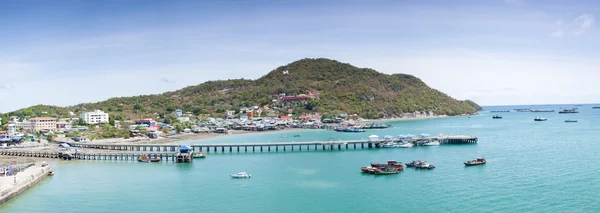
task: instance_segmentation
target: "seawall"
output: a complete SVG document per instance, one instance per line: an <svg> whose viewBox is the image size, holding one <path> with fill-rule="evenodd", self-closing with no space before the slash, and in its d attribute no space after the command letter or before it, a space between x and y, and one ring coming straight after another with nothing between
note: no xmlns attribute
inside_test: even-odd
<svg viewBox="0 0 600 213"><path fill-rule="evenodd" d="M17 196L38 183L46 177L51 170L49 166L43 167L37 165L32 167L31 167L24 171L17 174L17 184L14 183L14 176L0 177L0 205Z"/></svg>

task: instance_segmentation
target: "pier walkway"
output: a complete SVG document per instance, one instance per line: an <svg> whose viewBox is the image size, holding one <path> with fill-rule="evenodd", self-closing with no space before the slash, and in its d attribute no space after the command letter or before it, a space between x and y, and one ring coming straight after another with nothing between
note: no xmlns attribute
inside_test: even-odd
<svg viewBox="0 0 600 213"><path fill-rule="evenodd" d="M380 144L391 140L370 140L365 140L316 141L312 142L279 142L257 143L217 144L199 144L189 145L194 152L219 153L277 152L317 151L371 149L379 147ZM74 159L87 160L137 160L138 156L146 155L149 157L157 157L168 161L175 159L178 149L180 145L168 144L107 144L85 143L69 143L74 146L86 149L85 152L71 153L66 160ZM428 141L437 140L441 145L448 144L476 144L479 138L472 136L460 136L448 136L417 138L408 140L416 145L423 141ZM54 152L36 152L12 150L0 150L0 155L47 158L65 158L60 151ZM113 153L94 153L93 149L112 150L121 151ZM396 141L399 139L394 139L391 141Z"/></svg>

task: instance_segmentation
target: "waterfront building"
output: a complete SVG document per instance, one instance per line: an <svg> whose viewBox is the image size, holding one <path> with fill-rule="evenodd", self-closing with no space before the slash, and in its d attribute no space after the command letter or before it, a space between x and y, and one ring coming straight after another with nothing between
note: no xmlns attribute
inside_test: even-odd
<svg viewBox="0 0 600 213"><path fill-rule="evenodd" d="M87 123L89 124L93 124L108 123L109 121L109 114L104 112L100 110L96 110L92 112L86 112L81 114L80 117L82 119Z"/></svg>
<svg viewBox="0 0 600 213"><path fill-rule="evenodd" d="M51 130L56 130L57 124L57 120L56 118L48 117L37 117L29 120L30 122L29 127L30 125L30 130L34 131Z"/></svg>

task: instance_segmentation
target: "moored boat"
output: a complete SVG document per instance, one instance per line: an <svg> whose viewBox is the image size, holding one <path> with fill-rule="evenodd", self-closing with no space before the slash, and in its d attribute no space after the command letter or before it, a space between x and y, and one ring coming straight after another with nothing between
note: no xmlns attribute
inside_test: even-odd
<svg viewBox="0 0 600 213"><path fill-rule="evenodd" d="M537 116L539 117L534 118L534 121L545 121L548 119L541 117Z"/></svg>
<svg viewBox="0 0 600 213"><path fill-rule="evenodd" d="M388 168L382 167L384 168L380 168L374 169L374 170L373 174L378 175L382 175L397 174L401 171L400 170L396 168Z"/></svg>
<svg viewBox="0 0 600 213"><path fill-rule="evenodd" d="M434 140L435 141L426 141L423 143L421 144L424 146L439 146L440 144L439 142Z"/></svg>
<svg viewBox="0 0 600 213"><path fill-rule="evenodd" d="M376 168L386 167L387 168L395 168L400 170L401 172L404 168L404 167L402 163L395 160L389 160L388 159L387 164L385 164L371 163L371 167Z"/></svg>
<svg viewBox="0 0 600 213"><path fill-rule="evenodd" d="M502 119L502 116L496 115L495 115L491 118L496 119Z"/></svg>
<svg viewBox="0 0 600 213"><path fill-rule="evenodd" d="M144 156L140 156L138 159L138 162L144 162L146 163L150 161L150 160L146 155L142 155Z"/></svg>
<svg viewBox="0 0 600 213"><path fill-rule="evenodd" d="M579 113L577 108L573 108L569 109L564 109L561 111L559 111L559 114L575 113Z"/></svg>
<svg viewBox="0 0 600 213"><path fill-rule="evenodd" d="M229 175L233 178L250 178L251 176L251 175L245 172L238 172L240 173Z"/></svg>
<svg viewBox="0 0 600 213"><path fill-rule="evenodd" d="M568 119L570 120L566 120L563 122L570 123L579 122L576 120L572 120Z"/></svg>
<svg viewBox="0 0 600 213"><path fill-rule="evenodd" d="M54 171L49 171L47 175L49 176L53 176L54 175Z"/></svg>
<svg viewBox="0 0 600 213"><path fill-rule="evenodd" d="M192 157L195 158L204 158L206 157L205 153L201 152L194 152Z"/></svg>
<svg viewBox="0 0 600 213"><path fill-rule="evenodd" d="M160 162L161 160L161 159L157 157L152 157L154 158L150 158L150 162Z"/></svg>
<svg viewBox="0 0 600 213"><path fill-rule="evenodd" d="M480 157L475 160L471 160L471 161L464 162L465 165L468 166L481 165L486 163L486 161L484 157Z"/></svg>
<svg viewBox="0 0 600 213"><path fill-rule="evenodd" d="M422 163L426 163L426 161L418 160L417 160L404 164L408 167L416 167L422 164Z"/></svg>

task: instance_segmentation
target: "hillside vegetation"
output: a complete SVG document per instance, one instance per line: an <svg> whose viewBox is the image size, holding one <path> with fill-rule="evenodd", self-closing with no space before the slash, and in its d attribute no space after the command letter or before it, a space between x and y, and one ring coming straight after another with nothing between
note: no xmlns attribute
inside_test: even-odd
<svg viewBox="0 0 600 213"><path fill-rule="evenodd" d="M439 115L449 115L472 114L481 109L478 105L471 101L460 101L428 86L418 78L411 75L401 74L388 75L366 68L358 68L349 64L327 59L302 59L276 69L256 80L236 79L232 80L210 81L194 86L190 86L176 91L155 95L113 98L101 102L81 104L75 106L61 107L39 105L9 113L5 115L44 116L70 117L69 111L77 113L88 110L99 109L126 119L150 117L164 117L177 109L191 112L196 115L209 115L222 118L226 110L238 110L243 106L260 106L269 105L273 108L276 94L294 95L311 93L318 94L318 98L288 106L280 106L277 112L281 115L287 113L288 108L292 108L295 115L311 112L316 112L333 115L339 113L355 114L364 118L375 118L396 117L415 112L432 112Z"/></svg>

